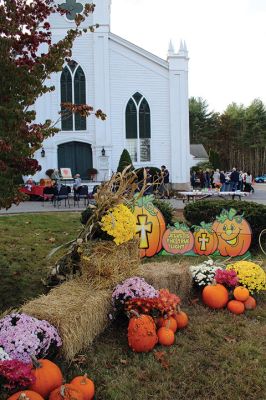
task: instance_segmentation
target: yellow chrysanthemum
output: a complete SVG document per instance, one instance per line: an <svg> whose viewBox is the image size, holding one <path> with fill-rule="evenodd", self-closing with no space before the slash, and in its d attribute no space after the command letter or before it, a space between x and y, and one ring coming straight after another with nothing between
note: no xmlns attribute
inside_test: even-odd
<svg viewBox="0 0 266 400"><path fill-rule="evenodd" d="M101 222L101 229L106 232L110 235L114 237L114 241L117 245L121 244L130 240L134 238L136 227L136 218L129 209L129 208L122 204L119 205L109 210L107 214L102 217Z"/></svg>
<svg viewBox="0 0 266 400"><path fill-rule="evenodd" d="M258 265L252 262L248 261L239 261L229 265L225 268L229 270L233 269L236 271L239 281L242 285L246 287L252 292L257 291L266 290L266 274L264 270Z"/></svg>

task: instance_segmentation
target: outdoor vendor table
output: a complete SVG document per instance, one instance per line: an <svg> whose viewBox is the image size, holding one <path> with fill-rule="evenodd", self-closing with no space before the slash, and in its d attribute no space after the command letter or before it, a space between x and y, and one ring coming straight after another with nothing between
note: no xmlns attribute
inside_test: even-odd
<svg viewBox="0 0 266 400"><path fill-rule="evenodd" d="M197 191L179 192L183 197L183 202L188 201L186 202L193 201L193 202L207 198L214 197L220 197L225 199L228 198L232 198L233 200L236 198L240 200L241 200L241 198L249 195L249 193L247 192L235 191L234 193L233 191L227 192L222 192L214 190L210 191L203 191L195 190Z"/></svg>
<svg viewBox="0 0 266 400"><path fill-rule="evenodd" d="M20 190L21 192L26 194L30 196L34 196L44 198L45 200L46 195L43 193L46 186L34 185L33 185L30 190L24 187L20 188ZM48 199L48 196L47 197Z"/></svg>

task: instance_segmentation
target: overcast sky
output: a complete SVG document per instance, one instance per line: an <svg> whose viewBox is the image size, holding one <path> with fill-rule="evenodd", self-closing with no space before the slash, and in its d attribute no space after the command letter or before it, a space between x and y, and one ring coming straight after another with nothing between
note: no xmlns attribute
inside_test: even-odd
<svg viewBox="0 0 266 400"><path fill-rule="evenodd" d="M222 112L231 102L242 103L247 106L255 98L260 98L266 105L266 0L124 0L112 0L111 21L111 31L124 38L165 59L167 54L169 40L172 39L175 49L179 48L180 39L186 40L189 53L189 95L204 98L208 103L211 110Z"/></svg>

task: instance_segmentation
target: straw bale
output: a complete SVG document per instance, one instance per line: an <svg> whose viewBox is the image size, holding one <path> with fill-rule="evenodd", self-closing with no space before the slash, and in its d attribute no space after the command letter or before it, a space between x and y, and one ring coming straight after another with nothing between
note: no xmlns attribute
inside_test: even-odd
<svg viewBox="0 0 266 400"><path fill-rule="evenodd" d="M28 302L22 306L21 311L40 319L44 319L54 325L58 330L63 342L62 353L67 360L71 360L79 352L85 349L94 339L99 334L104 330L109 321L108 315L111 310L111 297L112 291L108 290L94 290L89 283L85 283L79 279L75 279L62 284L62 285L51 290L48 295L43 295L35 299Z"/></svg>
<svg viewBox="0 0 266 400"><path fill-rule="evenodd" d="M95 287L105 289L114 287L117 283L122 281L127 278L138 274L140 262L139 243L138 239L134 239L118 246L112 241L90 241L86 243L82 249L81 262L81 274L83 279L91 281Z"/></svg>
<svg viewBox="0 0 266 400"><path fill-rule="evenodd" d="M140 270L140 276L144 278L149 284L153 285L156 289L167 288L171 292L176 294L180 296L181 300L187 300L189 296L192 286L192 277L187 264L183 263L174 263L166 261L164 262L157 262L145 263L141 265Z"/></svg>

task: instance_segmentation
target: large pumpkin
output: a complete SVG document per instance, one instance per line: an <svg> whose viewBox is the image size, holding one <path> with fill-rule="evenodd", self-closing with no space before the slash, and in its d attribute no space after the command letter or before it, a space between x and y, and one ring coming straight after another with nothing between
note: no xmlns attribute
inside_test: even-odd
<svg viewBox="0 0 266 400"><path fill-rule="evenodd" d="M44 398L42 396L35 392L30 390L25 390L17 392L9 397L8 398L7 400L44 400Z"/></svg>
<svg viewBox="0 0 266 400"><path fill-rule="evenodd" d="M220 309L224 307L227 303L229 298L227 289L222 285L220 284L216 284L212 285L208 285L204 287L202 294L202 299L204 304L213 309Z"/></svg>
<svg viewBox="0 0 266 400"><path fill-rule="evenodd" d="M83 392L79 390L76 385L69 384L65 384L55 389L50 393L49 400L84 400Z"/></svg>
<svg viewBox="0 0 266 400"><path fill-rule="evenodd" d="M63 379L62 373L59 367L54 363L46 359L36 360L33 356L33 373L36 379L34 383L28 388L38 393L45 398L48 396L51 391L58 387L62 385Z"/></svg>
<svg viewBox="0 0 266 400"><path fill-rule="evenodd" d="M157 253L162 249L162 238L166 228L165 221L163 216L161 212L153 205L152 200L155 198L151 195L147 196L144 196L140 198L135 206L134 213L137 219L136 231L136 235L140 238L140 253L141 257L151 257Z"/></svg>
<svg viewBox="0 0 266 400"><path fill-rule="evenodd" d="M133 351L138 352L148 352L152 350L158 341L158 338L156 332L156 326L153 318L147 315L142 314L138 315L136 312L136 316L134 316L130 319L128 327L128 342L129 346Z"/></svg>
<svg viewBox="0 0 266 400"><path fill-rule="evenodd" d="M236 209L230 209L229 211L225 210L221 212L220 216L216 217L216 221L214 221L212 228L216 233L218 237L218 250L222 256L229 256L233 257L237 256L242 255L249 249L251 242L251 236L252 234L250 226L246 220L242 216L236 215Z"/></svg>
<svg viewBox="0 0 266 400"><path fill-rule="evenodd" d="M203 255L208 255L213 254L216 250L218 246L218 238L215 232L213 231L211 222L208 224L204 222L200 222L200 226L194 226L194 238L195 242L194 247L194 251L196 254Z"/></svg>
<svg viewBox="0 0 266 400"><path fill-rule="evenodd" d="M194 244L194 240L193 235L185 224L176 222L174 226L170 226L164 233L162 241L163 246L166 251L171 254L183 254L188 252L192 249Z"/></svg>

